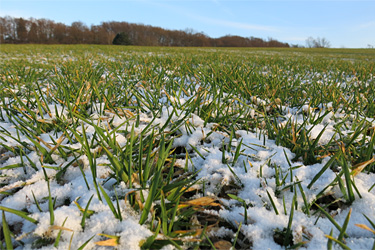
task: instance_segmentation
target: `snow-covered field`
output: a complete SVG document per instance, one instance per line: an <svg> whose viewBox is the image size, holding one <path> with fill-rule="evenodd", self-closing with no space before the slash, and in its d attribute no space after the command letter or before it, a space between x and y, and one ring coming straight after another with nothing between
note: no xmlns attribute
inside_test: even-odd
<svg viewBox="0 0 375 250"><path fill-rule="evenodd" d="M267 50L183 49L83 46L2 46L0 53L0 184L0 208L3 212L1 240L3 248L30 249L150 249L230 249L283 249L288 248L327 249L375 249L375 169L374 165L375 125L375 79L373 50L356 51L352 50Z"/></svg>

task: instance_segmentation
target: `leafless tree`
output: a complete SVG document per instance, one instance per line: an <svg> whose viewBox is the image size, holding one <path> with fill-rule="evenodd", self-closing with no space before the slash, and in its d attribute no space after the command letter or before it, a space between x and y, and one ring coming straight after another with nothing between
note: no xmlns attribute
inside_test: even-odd
<svg viewBox="0 0 375 250"><path fill-rule="evenodd" d="M57 23L51 20L45 19L27 19L8 17L0 17L0 43L17 43L68 44L111 44L117 33L125 32L134 45L147 46L206 46L229 47L290 47L289 43L283 43L271 38L267 40L250 36L246 37L228 35L218 38L211 38L203 33L198 32L192 29L178 30L169 30L158 27L154 27L149 25L110 21L111 22L103 22L99 25L92 25L89 27L81 21L74 22L70 25L66 25L62 23ZM318 39L318 44L325 44L326 40Z"/></svg>
<svg viewBox="0 0 375 250"><path fill-rule="evenodd" d="M310 36L306 40L306 47L311 48L329 48L331 46L329 41L325 38L323 38L317 37L316 39Z"/></svg>

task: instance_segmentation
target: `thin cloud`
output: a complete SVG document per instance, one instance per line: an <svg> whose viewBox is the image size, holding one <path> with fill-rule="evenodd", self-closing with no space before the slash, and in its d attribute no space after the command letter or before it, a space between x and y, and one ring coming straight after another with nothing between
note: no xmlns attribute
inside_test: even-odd
<svg viewBox="0 0 375 250"><path fill-rule="evenodd" d="M282 37L278 39L292 41L305 42L308 36L304 37L290 36L292 37Z"/></svg>
<svg viewBox="0 0 375 250"><path fill-rule="evenodd" d="M230 9L225 6L218 0L211 0L217 7L221 9L221 11L222 11L230 16L234 17L235 15Z"/></svg>
<svg viewBox="0 0 375 250"><path fill-rule="evenodd" d="M369 22L363 23L358 26L360 29L375 28L375 21L371 21Z"/></svg>
<svg viewBox="0 0 375 250"><path fill-rule="evenodd" d="M174 5L158 2L152 2L147 0L143 0L144 2L148 2L158 6L164 7L181 14L189 18L194 19L207 24L210 24L218 26L234 28L235 29L240 29L250 31L260 31L275 32L279 31L279 29L275 27L271 26L268 26L237 22L222 19L218 19L206 17L199 15L196 14L191 11L187 11L186 9L182 9ZM216 0L212 0L215 2L219 4L221 4Z"/></svg>
<svg viewBox="0 0 375 250"><path fill-rule="evenodd" d="M0 10L0 16L2 17L9 16L17 18L22 18L20 17L25 18L34 17L36 16L33 16L28 13L21 11L8 11Z"/></svg>

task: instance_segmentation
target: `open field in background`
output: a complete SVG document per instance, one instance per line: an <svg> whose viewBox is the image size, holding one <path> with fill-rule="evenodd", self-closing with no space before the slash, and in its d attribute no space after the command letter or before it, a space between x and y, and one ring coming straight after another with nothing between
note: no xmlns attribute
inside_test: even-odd
<svg viewBox="0 0 375 250"><path fill-rule="evenodd" d="M68 249L107 249L112 246L122 249L179 249L268 249L302 248L315 249L375 249L375 167L374 163L375 127L375 50L323 49L245 49L127 47L78 45L73 46L1 45L0 52L0 176L1 243L3 248Z"/></svg>

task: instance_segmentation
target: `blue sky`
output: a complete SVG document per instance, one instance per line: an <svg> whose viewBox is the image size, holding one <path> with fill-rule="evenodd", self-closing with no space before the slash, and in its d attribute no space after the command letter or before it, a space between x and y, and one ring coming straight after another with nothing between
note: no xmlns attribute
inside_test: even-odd
<svg viewBox="0 0 375 250"><path fill-rule="evenodd" d="M332 47L366 48L369 44L375 46L375 0L359 1L317 0L313 1L301 0L288 1L276 0L176 0L86 0L0 0L0 16L45 18L70 25L73 21L81 21L88 25L99 24L104 21L124 21L134 23L140 23L169 29L180 30L190 28L198 32L202 32L211 37L218 37L230 34L248 37L252 36L266 39L270 37L286 43L305 45L306 37L323 37L330 41Z"/></svg>

